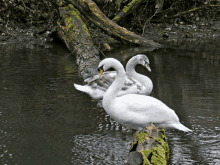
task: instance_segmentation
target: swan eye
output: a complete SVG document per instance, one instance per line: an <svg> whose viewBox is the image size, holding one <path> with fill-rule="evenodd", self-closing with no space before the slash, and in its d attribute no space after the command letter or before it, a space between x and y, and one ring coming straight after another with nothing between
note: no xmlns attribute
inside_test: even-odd
<svg viewBox="0 0 220 165"><path fill-rule="evenodd" d="M150 63L148 61L144 60L145 64L145 65L149 66Z"/></svg>
<svg viewBox="0 0 220 165"><path fill-rule="evenodd" d="M100 69L101 70L103 71L104 69L103 70L103 65L97 69L100 73Z"/></svg>

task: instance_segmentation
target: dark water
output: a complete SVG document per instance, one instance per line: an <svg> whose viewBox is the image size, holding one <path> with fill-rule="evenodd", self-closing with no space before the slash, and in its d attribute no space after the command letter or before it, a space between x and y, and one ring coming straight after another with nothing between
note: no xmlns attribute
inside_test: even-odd
<svg viewBox="0 0 220 165"><path fill-rule="evenodd" d="M97 108L97 102L92 100L89 96L74 89L73 83L83 84L83 80L78 77L77 69L74 57L68 55L65 47L58 45L51 45L49 49L40 46L15 44L14 45L4 44L0 44L0 91L0 164L15 165L39 165L57 164L55 165L80 164L100 165L107 164L123 164L128 152L129 144L133 131L127 130L111 119L109 117L102 108ZM125 65L130 57L138 53L145 53L150 59L152 72L148 73L146 69L141 66L137 66L137 71L148 76L152 79L154 86L152 95L162 101L170 107L174 109L183 124L194 131L193 133L186 133L176 130L166 131L170 148L170 159L168 164L211 164L220 164L220 63L219 59L220 55L220 45L216 41L212 43L194 44L186 42L179 44L167 45L164 49L156 50L149 53L148 49L138 48L121 48L105 54L109 57L114 57L118 59Z"/></svg>

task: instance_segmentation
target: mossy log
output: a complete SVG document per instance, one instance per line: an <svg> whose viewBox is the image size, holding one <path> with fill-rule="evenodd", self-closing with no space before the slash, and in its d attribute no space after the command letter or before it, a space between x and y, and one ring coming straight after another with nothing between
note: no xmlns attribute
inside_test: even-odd
<svg viewBox="0 0 220 165"><path fill-rule="evenodd" d="M81 76L82 74L83 79L85 79L94 75L98 74L97 68L98 64L100 61L99 56L99 52L93 44L90 34L85 23L82 21L81 16L79 12L73 5L70 4L66 7L61 7L59 8L60 12L61 20L58 24L57 29L57 33L59 37L66 45L70 52L76 54L77 63L79 66L79 72Z"/></svg>
<svg viewBox="0 0 220 165"><path fill-rule="evenodd" d="M147 1L145 0L133 0L129 3L128 4L128 5L121 10L112 20L117 23L118 22L122 19L124 18L134 10L144 1Z"/></svg>
<svg viewBox="0 0 220 165"><path fill-rule="evenodd" d="M155 165L166 165L169 157L169 147L166 140L165 131L163 128L158 128L153 125L151 125L147 127L140 131L138 131L134 134L134 138L130 148L130 151L127 164L130 165L134 164L137 165L150 165L154 164Z"/></svg>
<svg viewBox="0 0 220 165"><path fill-rule="evenodd" d="M142 46L151 47L161 47L163 46L159 44L154 42L153 40L149 40L128 30L118 25L103 14L96 4L91 0L70 0L67 2L69 2L75 6L80 12L84 16L98 27L103 30L108 34L113 37L123 42L130 42L130 43Z"/></svg>

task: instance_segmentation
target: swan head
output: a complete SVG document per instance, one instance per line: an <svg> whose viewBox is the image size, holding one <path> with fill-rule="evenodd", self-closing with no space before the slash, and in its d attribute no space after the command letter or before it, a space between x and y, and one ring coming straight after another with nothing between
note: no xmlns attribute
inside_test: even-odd
<svg viewBox="0 0 220 165"><path fill-rule="evenodd" d="M99 78L102 74L102 73L111 68L115 69L117 73L119 70L123 70L125 72L122 64L117 60L113 58L107 58L103 60L99 63L98 68L99 74Z"/></svg>
<svg viewBox="0 0 220 165"><path fill-rule="evenodd" d="M139 54L135 56L130 59L135 61L133 62L135 62L142 65L147 68L150 73L151 71L150 64L149 60L147 56L143 54Z"/></svg>

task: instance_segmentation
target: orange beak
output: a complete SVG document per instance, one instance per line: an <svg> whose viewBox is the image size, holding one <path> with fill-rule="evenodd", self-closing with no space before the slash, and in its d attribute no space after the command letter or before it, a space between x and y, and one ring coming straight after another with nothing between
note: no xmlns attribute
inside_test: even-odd
<svg viewBox="0 0 220 165"><path fill-rule="evenodd" d="M103 70L101 68L98 75L99 75L99 79L103 73Z"/></svg>

